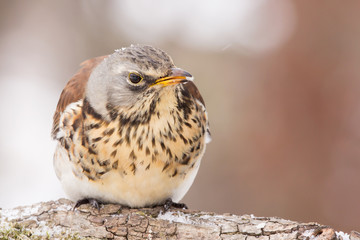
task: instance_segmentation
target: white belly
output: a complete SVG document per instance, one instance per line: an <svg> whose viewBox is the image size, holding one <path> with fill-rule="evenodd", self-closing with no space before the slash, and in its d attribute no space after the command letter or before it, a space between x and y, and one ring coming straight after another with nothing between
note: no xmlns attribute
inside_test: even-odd
<svg viewBox="0 0 360 240"><path fill-rule="evenodd" d="M103 202L109 202L116 203L133 207L141 207L159 204L170 198L176 202L180 201L189 189L193 182L200 166L200 161L205 150L205 146L193 168L192 167L186 175L179 176L171 178L166 174L162 172L162 168L151 167L147 172L140 169L134 174L130 173L125 175L117 171L110 171L102 176L100 179L90 180L86 176L80 177L74 175L73 170L75 168L74 163L69 160L66 150L58 143L54 158L54 167L57 175L61 182L65 192L71 200L76 201L86 198L93 198Z"/></svg>

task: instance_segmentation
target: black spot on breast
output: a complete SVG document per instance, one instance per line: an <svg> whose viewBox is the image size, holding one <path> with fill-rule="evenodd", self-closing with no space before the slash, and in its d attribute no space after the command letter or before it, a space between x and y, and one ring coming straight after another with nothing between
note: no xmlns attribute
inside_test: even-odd
<svg viewBox="0 0 360 240"><path fill-rule="evenodd" d="M64 137L62 137L58 139L61 144L63 145Z"/></svg>
<svg viewBox="0 0 360 240"><path fill-rule="evenodd" d="M98 137L93 139L92 138L92 142L97 142L101 140L102 138L103 137Z"/></svg>
<svg viewBox="0 0 360 240"><path fill-rule="evenodd" d="M113 122L116 118L117 118L118 114L115 110L113 110L109 112L110 117Z"/></svg>
<svg viewBox="0 0 360 240"><path fill-rule="evenodd" d="M107 172L105 171L99 171L101 172L96 172L96 176L97 174L99 178L100 177L104 174Z"/></svg>
<svg viewBox="0 0 360 240"><path fill-rule="evenodd" d="M88 146L88 151L91 155L92 154L96 155L97 153L93 148L89 147Z"/></svg>
<svg viewBox="0 0 360 240"><path fill-rule="evenodd" d="M116 161L112 164L112 169L115 169L115 171L118 167L118 160Z"/></svg>
<svg viewBox="0 0 360 240"><path fill-rule="evenodd" d="M115 158L114 157L116 156L117 152L117 150L115 150L111 153L111 157Z"/></svg>
<svg viewBox="0 0 360 240"><path fill-rule="evenodd" d="M90 129L96 129L100 128L100 124L96 123L96 124L91 123L93 124L91 124L87 127Z"/></svg>
<svg viewBox="0 0 360 240"><path fill-rule="evenodd" d="M130 169L132 172L134 176L136 172L136 167L135 163L131 163L133 164L130 164Z"/></svg>
<svg viewBox="0 0 360 240"><path fill-rule="evenodd" d="M129 155L129 158L134 161L136 161L137 157L134 152L134 151L133 149Z"/></svg>
<svg viewBox="0 0 360 240"><path fill-rule="evenodd" d="M96 178L88 174L85 174L89 180L95 181Z"/></svg>
<svg viewBox="0 0 360 240"><path fill-rule="evenodd" d="M63 125L66 126L68 122L68 118L64 117L63 121Z"/></svg>
<svg viewBox="0 0 360 240"><path fill-rule="evenodd" d="M137 135L137 130L139 125L137 124L138 125L134 125L134 130L132 135L132 139L135 139Z"/></svg>
<svg viewBox="0 0 360 240"><path fill-rule="evenodd" d="M172 177L175 177L176 176L178 172L177 169L175 169L172 175Z"/></svg>
<svg viewBox="0 0 360 240"><path fill-rule="evenodd" d="M166 148L164 142L161 142L160 144L163 151L165 151Z"/></svg>
<svg viewBox="0 0 360 240"><path fill-rule="evenodd" d="M85 165L81 165L81 167L83 170L83 172L90 173L91 172L90 168L86 167Z"/></svg>
<svg viewBox="0 0 360 240"><path fill-rule="evenodd" d="M148 131L146 133L146 140L148 140L150 130L149 132L149 128ZM148 125L148 129L149 127L151 125Z"/></svg>
<svg viewBox="0 0 360 240"><path fill-rule="evenodd" d="M110 136L114 133L115 129L113 128L109 129L105 129L107 130L103 131L102 135L103 133L103 136Z"/></svg>
<svg viewBox="0 0 360 240"><path fill-rule="evenodd" d="M129 147L131 143L130 137L130 134L131 128L128 128L126 132L125 139L126 142Z"/></svg>
<svg viewBox="0 0 360 240"><path fill-rule="evenodd" d="M183 141L185 145L188 144L188 140L181 134L179 134L180 137Z"/></svg>
<svg viewBox="0 0 360 240"><path fill-rule="evenodd" d="M97 161L100 166L106 166L110 164L110 160L109 159L102 161L98 159Z"/></svg>
<svg viewBox="0 0 360 240"><path fill-rule="evenodd" d="M69 150L70 147L66 140L64 142L63 140L63 145L66 150Z"/></svg>
<svg viewBox="0 0 360 240"><path fill-rule="evenodd" d="M73 133L75 132L71 131L70 132L69 138L73 140Z"/></svg>
<svg viewBox="0 0 360 240"><path fill-rule="evenodd" d="M178 112L177 113L177 119L181 125L183 122L183 120L180 116Z"/></svg>
<svg viewBox="0 0 360 240"><path fill-rule="evenodd" d="M195 118L197 122L197 126L200 127L201 126L201 122L199 118L197 117L199 116L195 116Z"/></svg>
<svg viewBox="0 0 360 240"><path fill-rule="evenodd" d="M200 135L195 135L194 137L193 135L192 141L195 142L196 142L200 139L201 135L199 136Z"/></svg>
<svg viewBox="0 0 360 240"><path fill-rule="evenodd" d="M149 170L150 168L150 164L151 166L150 162L145 169L145 170Z"/></svg>
<svg viewBox="0 0 360 240"><path fill-rule="evenodd" d="M82 146L86 147L86 146L89 142L89 140L87 136L83 135L82 134L81 142Z"/></svg>
<svg viewBox="0 0 360 240"><path fill-rule="evenodd" d="M137 141L138 149L140 152L143 148L143 143L141 137L139 137Z"/></svg>
<svg viewBox="0 0 360 240"><path fill-rule="evenodd" d="M72 126L73 130L76 131L80 125L80 118L76 118L73 123Z"/></svg>
<svg viewBox="0 0 360 240"><path fill-rule="evenodd" d="M168 135L164 133L165 134L161 134L161 137L165 137L163 138L168 139ZM164 131L165 133L165 128ZM160 131L160 133L161 133L161 132Z"/></svg>
<svg viewBox="0 0 360 240"><path fill-rule="evenodd" d="M169 132L172 132L172 128L169 122L167 120L168 129L169 127Z"/></svg>
<svg viewBox="0 0 360 240"><path fill-rule="evenodd" d="M162 170L162 173L164 171L169 167L170 163L168 162L166 162Z"/></svg>
<svg viewBox="0 0 360 240"><path fill-rule="evenodd" d="M192 158L188 155L184 153L183 153L182 157L182 161L180 163L184 165L187 165L191 159Z"/></svg>
<svg viewBox="0 0 360 240"><path fill-rule="evenodd" d="M177 132L180 133L184 132L183 131L183 128L181 124L180 126L179 124Z"/></svg>
<svg viewBox="0 0 360 240"><path fill-rule="evenodd" d="M155 147L155 139L156 138L152 137L152 147Z"/></svg>
<svg viewBox="0 0 360 240"><path fill-rule="evenodd" d="M185 121L184 123L188 128L192 128L192 125L189 123Z"/></svg>
<svg viewBox="0 0 360 240"><path fill-rule="evenodd" d="M145 151L146 155L146 156L150 155L150 150L147 146Z"/></svg>
<svg viewBox="0 0 360 240"><path fill-rule="evenodd" d="M119 129L120 129L124 126L128 124L130 120L131 119L127 117L122 114L120 114L119 119L119 125L120 123Z"/></svg>
<svg viewBox="0 0 360 240"><path fill-rule="evenodd" d="M172 159L172 153L170 149L168 147L166 150L166 154L169 155L169 158Z"/></svg>
<svg viewBox="0 0 360 240"><path fill-rule="evenodd" d="M121 146L121 145L123 142L124 141L122 137L121 139L120 139L113 143L115 144L111 145L114 147Z"/></svg>
<svg viewBox="0 0 360 240"><path fill-rule="evenodd" d="M201 143L199 142L196 148L196 150L199 150L201 147Z"/></svg>
<svg viewBox="0 0 360 240"><path fill-rule="evenodd" d="M123 129L125 128L121 127L120 126L118 133L119 136L122 137Z"/></svg>

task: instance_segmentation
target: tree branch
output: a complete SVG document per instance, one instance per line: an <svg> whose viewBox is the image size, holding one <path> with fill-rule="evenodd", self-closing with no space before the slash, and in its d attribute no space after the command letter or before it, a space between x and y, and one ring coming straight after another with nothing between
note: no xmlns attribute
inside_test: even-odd
<svg viewBox="0 0 360 240"><path fill-rule="evenodd" d="M123 208L119 205L109 204L104 205L98 210L87 204L73 210L74 203L64 198L57 201L44 202L28 206L0 210L0 239L44 239L80 239L84 238L91 239L244 239L248 240L257 239L344 239L360 240L360 236L356 231L350 234L337 233L331 228L315 223L301 223L273 217L257 217L250 215L239 216L230 214L221 215L213 213L190 210L171 209L165 213L162 207L135 209Z"/></svg>

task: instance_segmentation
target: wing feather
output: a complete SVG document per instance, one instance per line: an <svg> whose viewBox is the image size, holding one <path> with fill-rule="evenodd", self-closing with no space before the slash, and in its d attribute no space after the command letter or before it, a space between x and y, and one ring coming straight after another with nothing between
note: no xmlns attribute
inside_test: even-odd
<svg viewBox="0 0 360 240"><path fill-rule="evenodd" d="M98 57L84 61L81 65L81 67L77 73L70 79L65 87L62 92L59 99L56 110L53 117L53 124L51 137L55 139L56 135L59 130L59 123L60 117L62 113L68 105L79 100L84 98L85 94L86 85L91 74L93 70L102 60L108 56L102 56Z"/></svg>
<svg viewBox="0 0 360 240"><path fill-rule="evenodd" d="M187 90L193 97L201 102L204 106L205 108L205 103L199 91L196 86L193 82L187 82L184 86Z"/></svg>

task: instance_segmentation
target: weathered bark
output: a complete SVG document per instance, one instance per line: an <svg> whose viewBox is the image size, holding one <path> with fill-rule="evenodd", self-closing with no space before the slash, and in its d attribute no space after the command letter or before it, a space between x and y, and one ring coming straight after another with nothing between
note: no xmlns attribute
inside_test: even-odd
<svg viewBox="0 0 360 240"><path fill-rule="evenodd" d="M20 235L24 239L100 239L245 239L249 240L254 239L342 239L341 234L337 233L331 228L315 223L300 223L273 217L258 217L247 215L240 216L229 214L220 215L213 213L190 210L171 209L164 213L163 207L136 209L123 208L118 205L111 204L101 205L100 211L87 204L73 210L74 203L65 199L35 204L31 206L0 210L0 239L12 239ZM356 232L351 232L350 239L360 239ZM343 234L346 240L350 236Z"/></svg>

